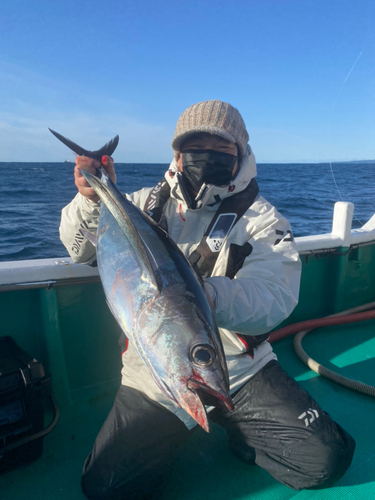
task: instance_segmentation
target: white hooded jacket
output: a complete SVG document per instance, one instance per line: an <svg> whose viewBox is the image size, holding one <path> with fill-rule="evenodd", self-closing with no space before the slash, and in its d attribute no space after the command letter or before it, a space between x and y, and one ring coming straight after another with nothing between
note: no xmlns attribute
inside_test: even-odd
<svg viewBox="0 0 375 500"><path fill-rule="evenodd" d="M259 194L252 205L238 221L222 244L215 266L210 277L205 280L205 285L214 302L214 314L221 335L229 373L231 394L237 390L268 362L276 357L269 343L263 342L251 352L242 338L236 334L256 336L269 332L290 315L298 301L301 265L288 221ZM168 226L168 233L187 258L197 248L219 205L221 200L244 190L256 175L256 159L248 145L247 153L243 159L238 173L229 186L221 187L203 185L196 198L196 209L189 208L178 182L177 164L174 160L164 176L171 189L171 194L162 211ZM80 235L79 229L83 228L93 232L97 228L100 205L91 202L78 193L73 201L63 209L60 230L60 237L74 261L88 264L95 260L95 247ZM196 425L195 421L160 391L131 343L123 355L122 383L141 391L173 412L190 428ZM242 247L247 241L253 249L233 279L225 277L231 243ZM143 210L152 188L145 188L127 197Z"/></svg>

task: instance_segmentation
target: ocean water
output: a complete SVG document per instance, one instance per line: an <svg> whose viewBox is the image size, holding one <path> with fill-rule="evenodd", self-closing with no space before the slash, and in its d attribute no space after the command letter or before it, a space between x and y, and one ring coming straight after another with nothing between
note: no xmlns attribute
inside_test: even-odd
<svg viewBox="0 0 375 500"><path fill-rule="evenodd" d="M58 231L62 207L69 203L76 193L73 177L73 163L0 163L1 194L0 201L0 261L63 257L69 255L60 241ZM313 235L331 231L334 202L339 201L349 201L355 204L353 228L362 226L375 212L375 163L360 163L280 164L259 164L257 178L261 194L277 208L290 222L295 236ZM117 164L118 186L124 192L132 192L144 187L153 187L163 176L168 164Z"/></svg>

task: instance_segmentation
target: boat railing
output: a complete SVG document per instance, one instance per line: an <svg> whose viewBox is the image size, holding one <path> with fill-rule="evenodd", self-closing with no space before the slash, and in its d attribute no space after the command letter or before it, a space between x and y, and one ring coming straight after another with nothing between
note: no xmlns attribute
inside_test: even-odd
<svg viewBox="0 0 375 500"><path fill-rule="evenodd" d="M87 283L99 281L98 268L92 266L73 263L71 257L55 258L32 260L0 262L0 292L15 289L40 288L49 288L53 286L60 285ZM337 202L335 206L331 233L299 237L295 238L297 248L300 254L305 256L329 252L335 252L339 250L341 254L353 248L375 243L375 215L364 225L358 229L351 229L354 207L353 203L345 202Z"/></svg>
<svg viewBox="0 0 375 500"><path fill-rule="evenodd" d="M327 251L334 251L339 248L344 249L348 249L354 247L361 246L375 242L375 215L364 225L358 229L351 229L354 210L354 205L349 202L335 202L331 233L298 237L295 239L298 251L302 255L314 253L323 253Z"/></svg>

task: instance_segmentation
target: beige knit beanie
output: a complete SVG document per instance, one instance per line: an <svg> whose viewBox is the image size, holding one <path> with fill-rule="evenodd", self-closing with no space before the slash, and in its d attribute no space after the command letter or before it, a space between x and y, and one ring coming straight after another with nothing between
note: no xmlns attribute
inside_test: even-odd
<svg viewBox="0 0 375 500"><path fill-rule="evenodd" d="M186 109L181 115L178 120L172 144L172 148L178 153L184 141L190 136L199 132L204 132L219 136L237 145L241 156L244 156L249 137L245 124L238 110L227 103L216 100L210 100L195 104Z"/></svg>

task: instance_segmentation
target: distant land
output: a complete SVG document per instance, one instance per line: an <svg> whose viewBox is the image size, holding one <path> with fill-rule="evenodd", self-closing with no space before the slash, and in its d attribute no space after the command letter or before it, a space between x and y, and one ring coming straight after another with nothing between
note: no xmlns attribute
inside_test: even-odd
<svg viewBox="0 0 375 500"><path fill-rule="evenodd" d="M364 164L368 164L375 163L375 160L351 160L353 161L339 162L331 162L334 163L352 163L359 164L357 163Z"/></svg>
<svg viewBox="0 0 375 500"><path fill-rule="evenodd" d="M375 163L375 159L373 160L327 160L323 160L312 162L300 162L302 163L306 163L325 164L371 164ZM290 162L293 163L299 163L297 162Z"/></svg>
<svg viewBox="0 0 375 500"><path fill-rule="evenodd" d="M341 160L343 161L337 160L308 160L292 161L272 162L260 161L256 164L263 165L275 165L288 164L292 165L293 164L297 165L310 164L323 165L330 164L334 165L335 164L375 164L375 159L373 160Z"/></svg>

